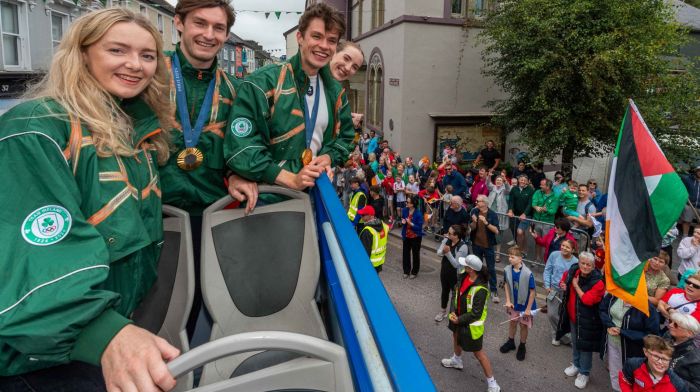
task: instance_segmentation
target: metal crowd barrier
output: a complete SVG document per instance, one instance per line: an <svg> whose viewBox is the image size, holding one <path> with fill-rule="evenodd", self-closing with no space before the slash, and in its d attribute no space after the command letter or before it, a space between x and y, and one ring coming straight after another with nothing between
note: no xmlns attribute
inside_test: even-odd
<svg viewBox="0 0 700 392"><path fill-rule="evenodd" d="M539 247L532 236L529 232L529 228L535 225L543 230L537 236L544 236L554 227L553 223L539 221L529 218L521 219L514 217L510 218L507 214L497 213L498 217L508 217L509 227L505 230L499 230L500 234L500 239L499 243L500 247L496 252L496 254L507 258L508 243L515 241L514 234L517 229L514 225L518 224L519 221L524 221L529 223L529 227L524 232L525 246L523 250L525 253L524 260L531 266L536 266L544 269L545 264L545 260L543 260L544 248ZM587 231L576 228L572 228L570 232L577 242L577 248L576 253L583 251L590 250L591 244L591 238ZM537 251L538 247L541 251Z"/></svg>

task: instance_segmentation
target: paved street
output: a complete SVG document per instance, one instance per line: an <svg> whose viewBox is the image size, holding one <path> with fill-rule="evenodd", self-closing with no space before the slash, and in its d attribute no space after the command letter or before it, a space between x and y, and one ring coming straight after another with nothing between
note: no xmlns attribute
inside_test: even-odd
<svg viewBox="0 0 700 392"><path fill-rule="evenodd" d="M387 255L381 278L424 363L439 391L486 390L486 383L480 366L470 353L462 354L465 366L463 371L443 368L440 364L440 359L451 355L451 335L444 322L436 323L432 319L439 310L440 284L439 279L440 260L433 251L421 249L421 268L418 278L414 280L402 279L401 254L401 240L392 235L389 240ZM578 391L573 385L574 379L565 377L563 370L571 362L571 349L567 346L553 347L550 342L549 325L545 315L537 315L535 325L528 339L526 361L520 362L515 359L515 352L502 354L497 350L507 337L507 324L499 326L507 317L501 305L490 304L486 326L485 347L493 366L496 378L503 391ZM593 369L587 391L610 391L608 374L602 361L594 354ZM500 294L502 301L504 297L501 289Z"/></svg>

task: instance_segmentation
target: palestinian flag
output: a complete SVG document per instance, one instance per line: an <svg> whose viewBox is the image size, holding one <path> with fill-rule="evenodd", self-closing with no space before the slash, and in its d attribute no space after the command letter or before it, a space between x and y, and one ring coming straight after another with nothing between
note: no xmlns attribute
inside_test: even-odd
<svg viewBox="0 0 700 392"><path fill-rule="evenodd" d="M680 178L666 158L646 125L634 103L630 100L619 134L613 160L609 185L605 235L606 251L605 275L607 291L648 315L648 301L644 268L650 258L659 254L662 238L677 220L683 209L688 197L686 189Z"/></svg>

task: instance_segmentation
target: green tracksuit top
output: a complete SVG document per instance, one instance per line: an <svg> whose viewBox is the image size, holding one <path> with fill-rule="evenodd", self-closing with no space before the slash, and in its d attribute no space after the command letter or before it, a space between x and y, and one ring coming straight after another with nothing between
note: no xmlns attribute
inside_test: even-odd
<svg viewBox="0 0 700 392"><path fill-rule="evenodd" d="M203 152L204 160L198 168L190 171L183 170L177 166L177 154L185 148L183 133L178 112L173 114L177 127L171 130L171 139L175 148L167 164L159 169L163 190L163 203L183 209L194 215L200 215L205 208L228 193L224 183L224 178L227 171L223 157L223 144L229 116L234 101L239 80L218 68L216 59L208 70L200 70L193 67L182 53L178 43L176 52L180 61L191 126L194 127L210 81L215 78L216 82L212 107L196 147ZM175 88L171 70L170 97L173 108L176 108ZM172 52L165 52L166 58L169 66Z"/></svg>
<svg viewBox="0 0 700 392"><path fill-rule="evenodd" d="M60 105L49 99L37 99L22 103L0 117L0 182L4 185L0 197L0 338L0 376L15 375L76 360L98 365L104 349L117 332L130 322L127 317L132 313L155 281L162 238L161 201L155 152L150 149L148 138L158 131L158 123L142 113L150 109L141 101L121 102L122 107L129 114L140 112L131 140L138 153L133 157L98 157L89 130L75 118L69 119Z"/></svg>
<svg viewBox="0 0 700 392"><path fill-rule="evenodd" d="M282 169L295 173L299 172L303 166L301 156L306 147L303 95L307 90L310 78L302 71L300 54L296 54L288 62L265 66L247 77L240 85L235 105L232 111L230 125L225 137L224 152L227 164L233 171L251 180L273 184ZM318 72L323 82L329 119L318 156L328 154L334 166L344 163L353 149L354 130L351 119L350 110L345 91L338 82L333 79L329 66L325 66Z"/></svg>
<svg viewBox="0 0 700 392"><path fill-rule="evenodd" d="M545 207L547 212L536 212L533 207L533 220L550 223L554 223L555 215L559 206L559 198L552 190L547 196L541 190L537 190L532 197L532 206Z"/></svg>

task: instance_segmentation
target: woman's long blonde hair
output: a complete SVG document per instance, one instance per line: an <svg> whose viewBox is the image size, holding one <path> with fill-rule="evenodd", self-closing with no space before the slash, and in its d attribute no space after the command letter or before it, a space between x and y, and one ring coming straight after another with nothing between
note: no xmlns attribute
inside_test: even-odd
<svg viewBox="0 0 700 392"><path fill-rule="evenodd" d="M98 156L133 156L136 152L130 137L133 132L133 124L131 120L109 93L99 83L87 69L83 54L88 47L101 39L113 25L123 22L133 23L147 30L153 37L156 43L157 68L152 81L140 95L158 117L163 131L149 139L157 153L159 163L164 164L169 156L169 131L172 127L169 115L172 111L168 91L169 75L163 55L163 45L160 34L150 22L142 16L124 8L111 8L88 13L75 21L61 42L52 60L49 72L39 83L29 90L27 95L33 98L47 97L56 101L69 113L77 117L89 127Z"/></svg>

